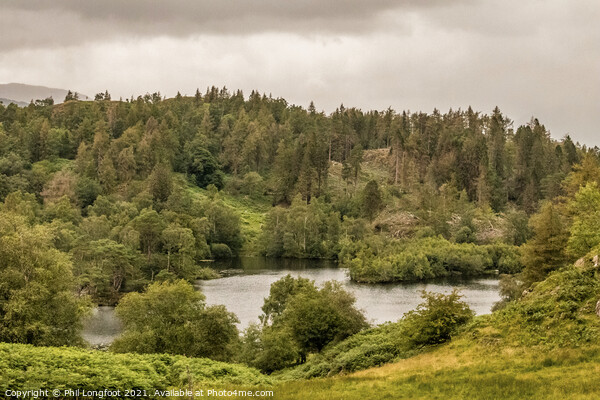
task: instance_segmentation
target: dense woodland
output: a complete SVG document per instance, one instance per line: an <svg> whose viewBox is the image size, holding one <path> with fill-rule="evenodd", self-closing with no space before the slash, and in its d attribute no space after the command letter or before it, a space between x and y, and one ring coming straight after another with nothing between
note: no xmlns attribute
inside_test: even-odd
<svg viewBox="0 0 600 400"><path fill-rule="evenodd" d="M0 105L0 341L41 345L84 345L79 335L82 319L94 304L116 305L126 330L110 349L115 352L172 353L239 362L270 372L301 364L317 366L324 359L309 356L339 350L376 335L386 344L374 353L384 358L375 361L361 352L352 369L359 369L389 361L382 354L404 355L449 339L456 326L469 322L473 315L457 294L442 297L425 293L423 306L395 325L368 331L364 315L354 307L354 298L333 281L320 288L310 281L288 277L274 284L263 308L262 320L240 336L235 325L237 317L220 306L205 306L203 296L190 282L219 276L205 260L243 255L334 259L348 269L352 280L369 283L419 280L457 274L471 276L501 272L503 307L509 307L551 272L580 259L600 244L600 178L599 151L574 143L568 136L556 141L536 118L518 128L497 108L487 115L470 109L430 113L388 110L367 112L342 106L329 115L317 111L312 102L308 110L252 91L249 97L213 87L192 97L163 98L159 93L114 102L108 92L96 94L95 101L80 101L72 95L56 106L52 99L38 100L23 108ZM441 324L448 330L427 331L442 315L454 316ZM335 368L328 364L306 374L317 377Z"/></svg>

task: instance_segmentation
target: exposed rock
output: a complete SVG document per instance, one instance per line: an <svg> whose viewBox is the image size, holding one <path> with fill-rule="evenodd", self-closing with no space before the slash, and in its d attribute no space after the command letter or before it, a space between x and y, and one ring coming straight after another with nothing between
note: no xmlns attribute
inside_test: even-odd
<svg viewBox="0 0 600 400"><path fill-rule="evenodd" d="M583 257L582 257L578 259L574 264L575 267L580 267L578 268L584 267L585 262L585 258Z"/></svg>
<svg viewBox="0 0 600 400"><path fill-rule="evenodd" d="M596 305L596 313L600 318L600 300L599 300Z"/></svg>
<svg viewBox="0 0 600 400"><path fill-rule="evenodd" d="M593 262L595 267L598 267L599 265L599 256L598 254L596 255L592 258L592 262Z"/></svg>

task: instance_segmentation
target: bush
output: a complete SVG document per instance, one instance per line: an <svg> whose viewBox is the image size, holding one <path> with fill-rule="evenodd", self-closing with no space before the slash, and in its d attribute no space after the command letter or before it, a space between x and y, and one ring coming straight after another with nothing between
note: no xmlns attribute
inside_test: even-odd
<svg viewBox="0 0 600 400"><path fill-rule="evenodd" d="M284 372L284 376L296 379L305 379L329 376L333 374L347 373L379 366L391 362L396 359L414 354L409 347L404 332L402 322L388 323L360 332L335 345L326 347L322 352L312 357L304 364L297 367L292 370Z"/></svg>
<svg viewBox="0 0 600 400"><path fill-rule="evenodd" d="M116 314L122 320L124 327L123 334L112 344L111 349L118 352L186 354L190 356L207 357L224 361L231 357L232 349L238 340L238 333L235 323L239 322L236 316L228 311L222 306L205 307L204 296L184 280L157 282L149 286L145 293L130 293L124 296L116 308Z"/></svg>
<svg viewBox="0 0 600 400"><path fill-rule="evenodd" d="M264 372L268 373L285 368L294 364L300 358L300 351L289 331L282 329L278 329L268 326L262 328L256 324L252 324L244 333L244 337L242 341L242 351L240 356L240 360L248 365L259 369Z"/></svg>
<svg viewBox="0 0 600 400"><path fill-rule="evenodd" d="M198 269L196 276L197 279L202 280L206 280L217 279L221 277L221 274L213 269L209 267L203 267Z"/></svg>
<svg viewBox="0 0 600 400"><path fill-rule="evenodd" d="M406 314L404 317L407 332L413 345L418 346L437 344L449 340L459 327L470 321L473 317L474 313L465 302L460 301L461 296L455 289L451 294L447 295L435 293L422 292L422 297L425 301L417 306L417 309Z"/></svg>
<svg viewBox="0 0 600 400"><path fill-rule="evenodd" d="M466 226L462 226L456 233L455 237L455 241L458 243L472 243L476 240L475 235L473 231L470 227Z"/></svg>
<svg viewBox="0 0 600 400"><path fill-rule="evenodd" d="M231 249L226 244L222 243L214 243L212 244L211 245L211 251L212 257L216 259L225 258L231 258L233 255Z"/></svg>
<svg viewBox="0 0 600 400"><path fill-rule="evenodd" d="M521 272L523 268L521 261L521 255L518 247L500 243L484 246L487 248L488 252L492 258L494 268L497 269L500 274L515 274Z"/></svg>
<svg viewBox="0 0 600 400"><path fill-rule="evenodd" d="M241 360L266 372L271 372L306 360L308 353L318 353L327 345L336 343L368 327L363 312L355 308L355 297L344 290L337 281L326 282L320 289L315 286L314 282L303 278L293 278L289 274L271 285L270 295L266 298L262 309L264 313L260 318L263 324L262 329L257 326L252 326L246 330L243 342Z"/></svg>
<svg viewBox="0 0 600 400"><path fill-rule="evenodd" d="M318 291L302 291L292 297L288 300L285 308L279 319L275 319L274 326L280 325L289 330L293 339L299 346L303 356L310 352L319 352L328 343L337 342L368 327L363 314L354 307L355 299L353 295L342 289L340 284L334 281L325 283L323 288Z"/></svg>

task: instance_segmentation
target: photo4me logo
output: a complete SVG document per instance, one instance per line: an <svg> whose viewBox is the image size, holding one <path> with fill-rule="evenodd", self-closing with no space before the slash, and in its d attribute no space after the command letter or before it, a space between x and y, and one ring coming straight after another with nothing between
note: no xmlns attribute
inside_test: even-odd
<svg viewBox="0 0 600 400"><path fill-rule="evenodd" d="M274 391L267 391L235 390L223 390L209 389L205 390L203 389L197 390L172 389L168 390L156 390L154 394L155 397L274 397Z"/></svg>

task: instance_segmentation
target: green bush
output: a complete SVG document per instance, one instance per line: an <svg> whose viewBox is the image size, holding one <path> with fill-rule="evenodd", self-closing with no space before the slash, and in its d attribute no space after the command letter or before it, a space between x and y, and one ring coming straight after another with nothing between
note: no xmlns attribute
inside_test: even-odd
<svg viewBox="0 0 600 400"><path fill-rule="evenodd" d="M304 364L282 373L283 378L304 379L328 376L335 374L348 373L382 365L404 357L414 354L408 345L403 329L403 323L388 323L358 333L335 345L327 347L320 353L312 357Z"/></svg>
<svg viewBox="0 0 600 400"><path fill-rule="evenodd" d="M214 243L212 244L211 245L211 253L213 258L218 259L227 258L231 258L233 255L231 249L226 244L222 243Z"/></svg>
<svg viewBox="0 0 600 400"><path fill-rule="evenodd" d="M515 274L521 272L523 268L521 261L521 255L518 247L500 243L484 246L487 248L488 252L492 258L494 268L497 269L500 274Z"/></svg>
<svg viewBox="0 0 600 400"><path fill-rule="evenodd" d="M416 310L412 311L404 315L404 322L411 341L414 346L419 346L437 344L449 340L459 327L470 321L473 317L474 313L465 302L460 301L461 296L455 289L450 295L435 293L430 293L423 291L422 296L425 301L418 306Z"/></svg>
<svg viewBox="0 0 600 400"><path fill-rule="evenodd" d="M341 284L335 281L325 282L322 288L318 288L313 281L303 278L294 278L288 275L271 285L270 294L265 300L260 318L263 326L253 325L246 330L242 342L240 360L269 373L295 364L305 362L310 353L319 353L325 346L339 342L368 327L362 311L356 309L354 296L342 288Z"/></svg>
<svg viewBox="0 0 600 400"><path fill-rule="evenodd" d="M209 267L201 267L203 268L199 268L196 274L196 278L202 280L206 280L217 279L221 277L221 276L218 272L213 269Z"/></svg>
<svg viewBox="0 0 600 400"><path fill-rule="evenodd" d="M249 366L257 368L264 372L269 373L282 369L295 364L300 356L300 350L289 330L267 326L262 327L256 324L252 324L244 333L241 349L240 360Z"/></svg>
<svg viewBox="0 0 600 400"><path fill-rule="evenodd" d="M154 283L148 287L145 293L129 293L122 298L115 311L125 326L122 335L113 342L111 349L116 352L157 353L183 354L220 360L231 359L233 348L238 342L238 331L234 323L239 322L236 316L225 309L223 305L205 306L204 296L184 280L172 282L167 281Z"/></svg>

